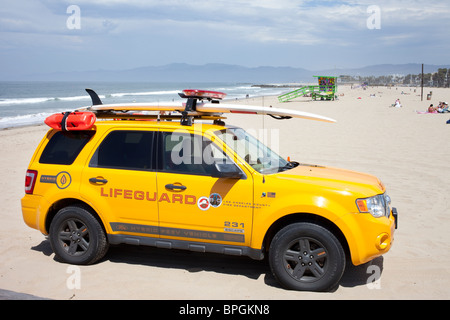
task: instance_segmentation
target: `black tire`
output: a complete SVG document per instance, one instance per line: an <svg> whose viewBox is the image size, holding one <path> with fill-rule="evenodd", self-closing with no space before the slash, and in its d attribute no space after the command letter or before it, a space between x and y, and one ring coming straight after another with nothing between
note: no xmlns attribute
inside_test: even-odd
<svg viewBox="0 0 450 320"><path fill-rule="evenodd" d="M271 243L269 251L269 261L272 272L274 276L283 287L287 289L303 291L329 291L335 288L338 284L344 272L346 260L344 251L340 242L330 231L318 225L310 223L294 223L283 228L276 234Z"/></svg>
<svg viewBox="0 0 450 320"><path fill-rule="evenodd" d="M70 206L59 210L51 223L49 235L51 245L57 259L63 262L78 265L85 265L92 264L104 257L109 247L105 233L101 225L93 215L85 208L78 206Z"/></svg>

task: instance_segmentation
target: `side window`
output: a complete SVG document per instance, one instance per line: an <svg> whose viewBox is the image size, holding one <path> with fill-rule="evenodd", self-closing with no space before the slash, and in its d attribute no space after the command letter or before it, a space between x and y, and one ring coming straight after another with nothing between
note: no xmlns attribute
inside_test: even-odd
<svg viewBox="0 0 450 320"><path fill-rule="evenodd" d="M113 131L102 142L92 158L89 165L90 167L113 168L117 169L140 170L154 170L153 150L154 136L154 132L150 131Z"/></svg>
<svg viewBox="0 0 450 320"><path fill-rule="evenodd" d="M59 131L53 135L51 139L46 146L40 158L39 162L43 164L71 165L75 160L77 156L95 133L94 131L77 131L67 132Z"/></svg>
<svg viewBox="0 0 450 320"><path fill-rule="evenodd" d="M211 141L202 137L203 136L174 132L172 133L163 133L163 151L161 159L162 163L162 170L166 172L177 173L200 175L211 175L213 167L216 163L232 163L230 159Z"/></svg>

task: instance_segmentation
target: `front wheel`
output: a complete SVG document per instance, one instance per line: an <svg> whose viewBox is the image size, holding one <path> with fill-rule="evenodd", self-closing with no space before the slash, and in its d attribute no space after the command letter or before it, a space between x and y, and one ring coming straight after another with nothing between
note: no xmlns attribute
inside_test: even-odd
<svg viewBox="0 0 450 320"><path fill-rule="evenodd" d="M49 236L51 245L56 257L63 262L79 265L85 265L94 263L102 258L106 253L108 249L108 243L103 229L98 221L89 211L82 207L76 206L70 206L59 210L52 222L50 226Z"/></svg>
<svg viewBox="0 0 450 320"><path fill-rule="evenodd" d="M328 230L318 225L310 223L294 223L283 228L276 234L271 243L269 251L269 261L272 272L274 276L282 286L288 289L304 291L327 291L331 290L339 283L345 268L345 254L341 244L335 236Z"/></svg>

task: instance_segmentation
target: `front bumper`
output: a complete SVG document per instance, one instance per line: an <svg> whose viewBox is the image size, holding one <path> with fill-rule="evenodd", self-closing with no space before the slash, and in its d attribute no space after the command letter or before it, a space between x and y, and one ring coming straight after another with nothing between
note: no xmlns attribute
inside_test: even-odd
<svg viewBox="0 0 450 320"><path fill-rule="evenodd" d="M393 244L395 231L398 227L398 212L396 208L392 208L389 215L377 218L368 213L351 213L344 216L339 222L344 223L346 226L339 226L344 233L349 247L352 262L355 266L366 263L388 252Z"/></svg>

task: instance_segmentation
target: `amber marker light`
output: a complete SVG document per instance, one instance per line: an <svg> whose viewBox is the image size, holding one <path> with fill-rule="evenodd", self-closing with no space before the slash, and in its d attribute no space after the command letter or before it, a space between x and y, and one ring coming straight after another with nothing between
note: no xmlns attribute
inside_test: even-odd
<svg viewBox="0 0 450 320"><path fill-rule="evenodd" d="M358 208L361 213L365 212L369 212L368 208L367 207L366 200L364 199L358 199L356 202Z"/></svg>

